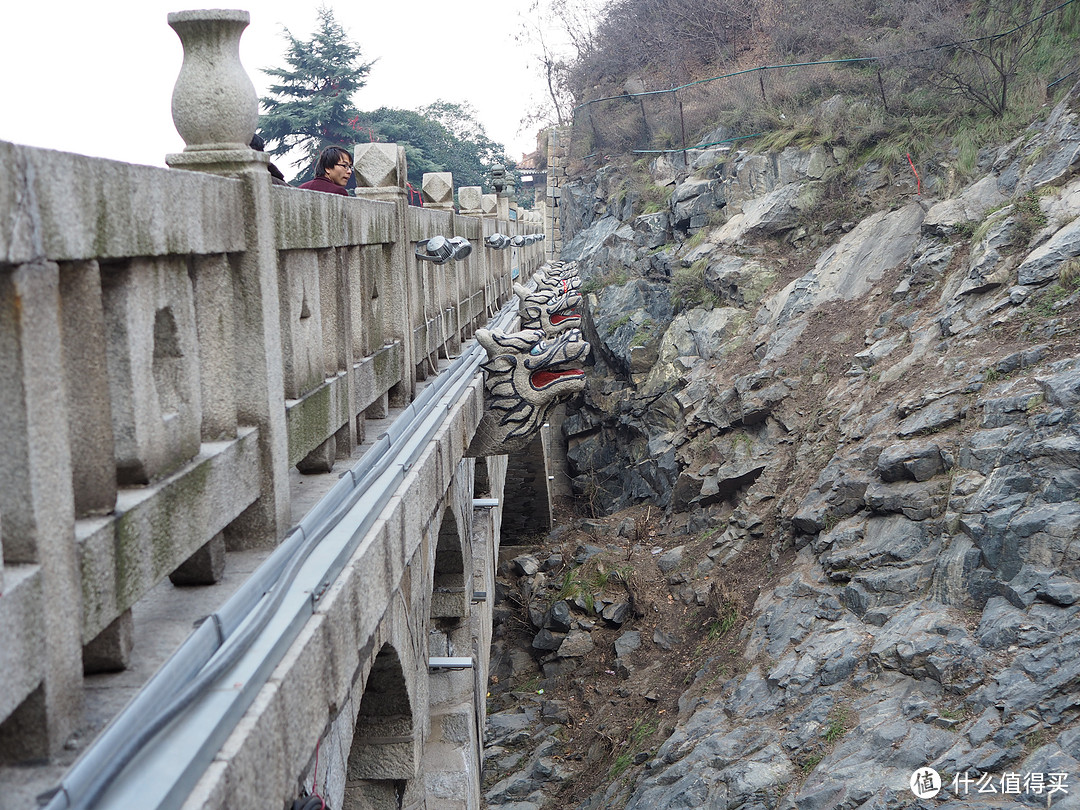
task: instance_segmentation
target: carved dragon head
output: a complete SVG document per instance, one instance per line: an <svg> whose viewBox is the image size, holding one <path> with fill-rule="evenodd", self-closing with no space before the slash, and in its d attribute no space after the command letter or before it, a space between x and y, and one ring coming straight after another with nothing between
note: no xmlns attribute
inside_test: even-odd
<svg viewBox="0 0 1080 810"><path fill-rule="evenodd" d="M485 411L467 453L471 457L505 454L524 447L533 438L557 403L584 389L585 377L581 367L591 348L577 329L569 330L553 338L545 338L541 330L527 330L508 334L479 328L475 337L489 355L483 366L486 373L485 390Z"/></svg>
<svg viewBox="0 0 1080 810"><path fill-rule="evenodd" d="M553 292L564 292L580 290L582 283L575 264L572 268L555 269L534 273L532 278L538 290L549 290Z"/></svg>
<svg viewBox="0 0 1080 810"><path fill-rule="evenodd" d="M581 304L581 293L575 288L560 292L543 289L532 291L519 284L514 284L514 290L519 299L519 310L522 328L526 330L539 329L550 338L580 326L580 316L575 309Z"/></svg>

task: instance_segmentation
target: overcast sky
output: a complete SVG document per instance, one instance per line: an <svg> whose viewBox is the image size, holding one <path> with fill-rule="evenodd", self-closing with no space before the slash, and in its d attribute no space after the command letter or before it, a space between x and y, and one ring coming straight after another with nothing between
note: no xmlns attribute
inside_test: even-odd
<svg viewBox="0 0 1080 810"><path fill-rule="evenodd" d="M300 40L308 40L316 27L318 0L254 0L240 4L150 0L58 0L39 7L25 0L7 0L0 12L0 140L164 167L164 156L184 148L170 117L171 93L182 62L182 45L166 20L167 12L204 7L231 7L249 10L252 21L240 39L241 60L261 97L269 84L259 68L285 66L283 26ZM365 86L353 99L361 111L384 106L411 109L438 100L472 104L489 137L505 145L514 160L535 149L535 131L518 132L518 123L531 104L542 98L543 85L526 49L516 44L530 0L324 0L368 61L375 60Z"/></svg>

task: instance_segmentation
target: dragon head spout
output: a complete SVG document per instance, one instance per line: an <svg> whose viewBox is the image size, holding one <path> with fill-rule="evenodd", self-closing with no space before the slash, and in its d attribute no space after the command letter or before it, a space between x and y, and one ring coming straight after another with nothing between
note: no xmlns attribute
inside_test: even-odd
<svg viewBox="0 0 1080 810"><path fill-rule="evenodd" d="M569 329L554 337L546 337L538 328L508 334L495 330L479 329L476 334L477 341L487 350L488 358L483 367L486 373L485 390L485 411L466 455L473 457L504 454L524 447L532 439L556 404L585 388L585 375L581 367L592 348L577 329Z"/></svg>

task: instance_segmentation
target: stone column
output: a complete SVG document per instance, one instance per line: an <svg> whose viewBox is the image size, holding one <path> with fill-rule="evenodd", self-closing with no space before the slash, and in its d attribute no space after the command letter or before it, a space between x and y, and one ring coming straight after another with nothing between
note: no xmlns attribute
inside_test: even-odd
<svg viewBox="0 0 1080 810"><path fill-rule="evenodd" d="M396 144L378 143L357 143L354 149L354 175L356 179L356 197L392 202L395 206L395 240L391 246L389 287L380 279L380 302L384 331L401 342L401 382L390 391L389 404L399 408L411 401L416 385L415 367L412 362L412 324L421 322L422 306L415 276L410 270L408 225L409 215L407 185L407 166L404 148Z"/></svg>
<svg viewBox="0 0 1080 810"><path fill-rule="evenodd" d="M258 123L258 102L255 89L239 61L239 39L250 18L248 12L236 10L196 10L170 13L167 20L184 44L184 61L173 92L172 109L174 122L186 145L182 153L168 155L166 161L171 168L231 176L243 183L247 219L245 225L246 251L239 257L234 329L236 366L243 374L235 381L237 413L241 424L258 426L262 472L261 497L225 531L229 548L275 545L290 523L287 436L279 307L277 253L267 156L248 147Z"/></svg>
<svg viewBox="0 0 1080 810"><path fill-rule="evenodd" d="M561 252L562 242L560 216L561 188L567 177L566 164L568 157L569 128L552 127L547 131L548 145L547 149L548 157L547 183L545 213L545 253L548 259L557 259Z"/></svg>

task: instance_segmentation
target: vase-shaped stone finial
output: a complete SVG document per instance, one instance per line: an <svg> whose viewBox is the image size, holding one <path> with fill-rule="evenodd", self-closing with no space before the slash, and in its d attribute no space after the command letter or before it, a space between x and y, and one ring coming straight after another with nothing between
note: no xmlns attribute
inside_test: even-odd
<svg viewBox="0 0 1080 810"><path fill-rule="evenodd" d="M172 116L177 130L185 142L185 152L212 150L247 149L258 125L258 100L254 85L239 60L239 39L251 19L247 10L182 10L168 15L168 23L178 34L184 49L183 63L172 94Z"/></svg>

